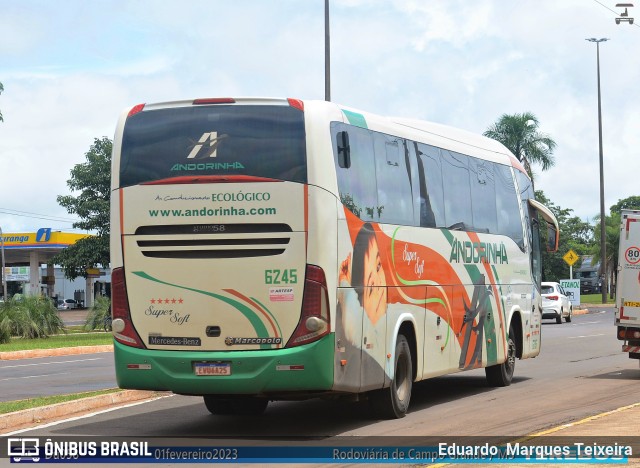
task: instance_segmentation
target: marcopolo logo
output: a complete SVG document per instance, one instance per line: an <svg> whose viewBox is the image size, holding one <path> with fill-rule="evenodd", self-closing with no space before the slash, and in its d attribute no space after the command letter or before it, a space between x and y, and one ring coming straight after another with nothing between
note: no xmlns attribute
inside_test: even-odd
<svg viewBox="0 0 640 468"><path fill-rule="evenodd" d="M278 337L267 337L263 338L257 337L248 338L238 337L225 337L225 343L227 346L242 345L250 345L275 344L277 345L282 344L282 338Z"/></svg>

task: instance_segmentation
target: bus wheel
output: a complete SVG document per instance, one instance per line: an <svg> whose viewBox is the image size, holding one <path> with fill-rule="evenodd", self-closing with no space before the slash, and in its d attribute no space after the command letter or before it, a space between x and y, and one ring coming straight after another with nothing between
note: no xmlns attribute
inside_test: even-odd
<svg viewBox="0 0 640 468"><path fill-rule="evenodd" d="M394 378L389 387L371 392L370 397L370 401L375 412L385 419L401 418L405 416L408 409L411 395L413 378L411 354L409 345L404 335L399 335L396 344L394 369L395 367Z"/></svg>
<svg viewBox="0 0 640 468"><path fill-rule="evenodd" d="M515 367L516 355L516 345L514 340L515 334L513 327L510 325L507 344L507 358L504 363L492 366L486 367L485 370L486 377L489 385L497 387L503 387L511 385Z"/></svg>
<svg viewBox="0 0 640 468"><path fill-rule="evenodd" d="M263 398L245 397L230 399L220 398L215 395L203 395L204 402L209 412L215 415L261 415L265 410L268 404L268 400Z"/></svg>

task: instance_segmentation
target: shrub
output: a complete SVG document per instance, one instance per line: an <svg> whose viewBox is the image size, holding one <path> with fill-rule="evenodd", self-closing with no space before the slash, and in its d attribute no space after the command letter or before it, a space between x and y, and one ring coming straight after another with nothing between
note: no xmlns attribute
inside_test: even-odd
<svg viewBox="0 0 640 468"><path fill-rule="evenodd" d="M9 341L9 337L14 336L25 338L45 338L50 335L65 332L63 321L59 316L56 308L49 299L38 296L25 296L18 300L12 299L2 304L0 311L0 341L5 343Z"/></svg>
<svg viewBox="0 0 640 468"><path fill-rule="evenodd" d="M95 300L93 305L89 311L84 327L87 331L98 329L104 329L107 318L111 318L110 298L99 296Z"/></svg>
<svg viewBox="0 0 640 468"><path fill-rule="evenodd" d="M8 303L4 302L0 304L0 344L9 342L11 335L11 327L10 320L8 314Z"/></svg>

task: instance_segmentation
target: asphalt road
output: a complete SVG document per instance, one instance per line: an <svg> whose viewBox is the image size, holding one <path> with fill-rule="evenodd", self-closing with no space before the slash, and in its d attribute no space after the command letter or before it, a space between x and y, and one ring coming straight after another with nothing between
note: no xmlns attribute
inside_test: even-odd
<svg viewBox="0 0 640 468"><path fill-rule="evenodd" d="M0 361L0 385L2 389L0 393L0 401L11 401L44 396L83 392L117 387L113 359L113 353L96 353L79 355Z"/></svg>
<svg viewBox="0 0 640 468"><path fill-rule="evenodd" d="M572 323L543 322L543 352L538 358L517 362L513 385L505 388L487 387L483 371L473 371L429 380L415 385L409 414L401 420L381 421L372 416L366 404L316 400L297 402L272 402L262 417L214 416L208 413L200 397L171 396L143 404L102 413L25 432L45 436L83 435L114 436L202 437L247 440L296 440L307 437L323 439L338 436L506 436L513 437L523 435L637 402L640 373L637 362L621 352L619 342L615 339L612 308L603 312L575 316Z"/></svg>

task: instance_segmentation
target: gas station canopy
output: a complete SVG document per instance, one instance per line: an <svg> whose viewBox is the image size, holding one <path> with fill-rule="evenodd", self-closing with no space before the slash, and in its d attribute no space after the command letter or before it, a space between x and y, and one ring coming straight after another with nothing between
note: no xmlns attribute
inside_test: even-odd
<svg viewBox="0 0 640 468"><path fill-rule="evenodd" d="M33 295L40 294L40 281L39 268L41 264L47 264L47 277L53 278L53 266L50 262L51 258L80 239L91 236L87 234L79 234L54 231L50 228L40 228L36 233L3 233L1 245L3 251L5 271L2 276L10 279L14 273L18 273L16 279L20 279L20 272L12 272L16 267L29 265L29 290L24 292ZM47 284L51 290L49 296L53 292L52 284Z"/></svg>
<svg viewBox="0 0 640 468"><path fill-rule="evenodd" d="M5 262L6 266L20 264L30 264L33 255L36 254L40 263L45 263L55 255L65 248L66 248L83 238L90 236L87 234L79 234L54 231L50 228L41 228L35 233L5 233L2 235L4 243Z"/></svg>

